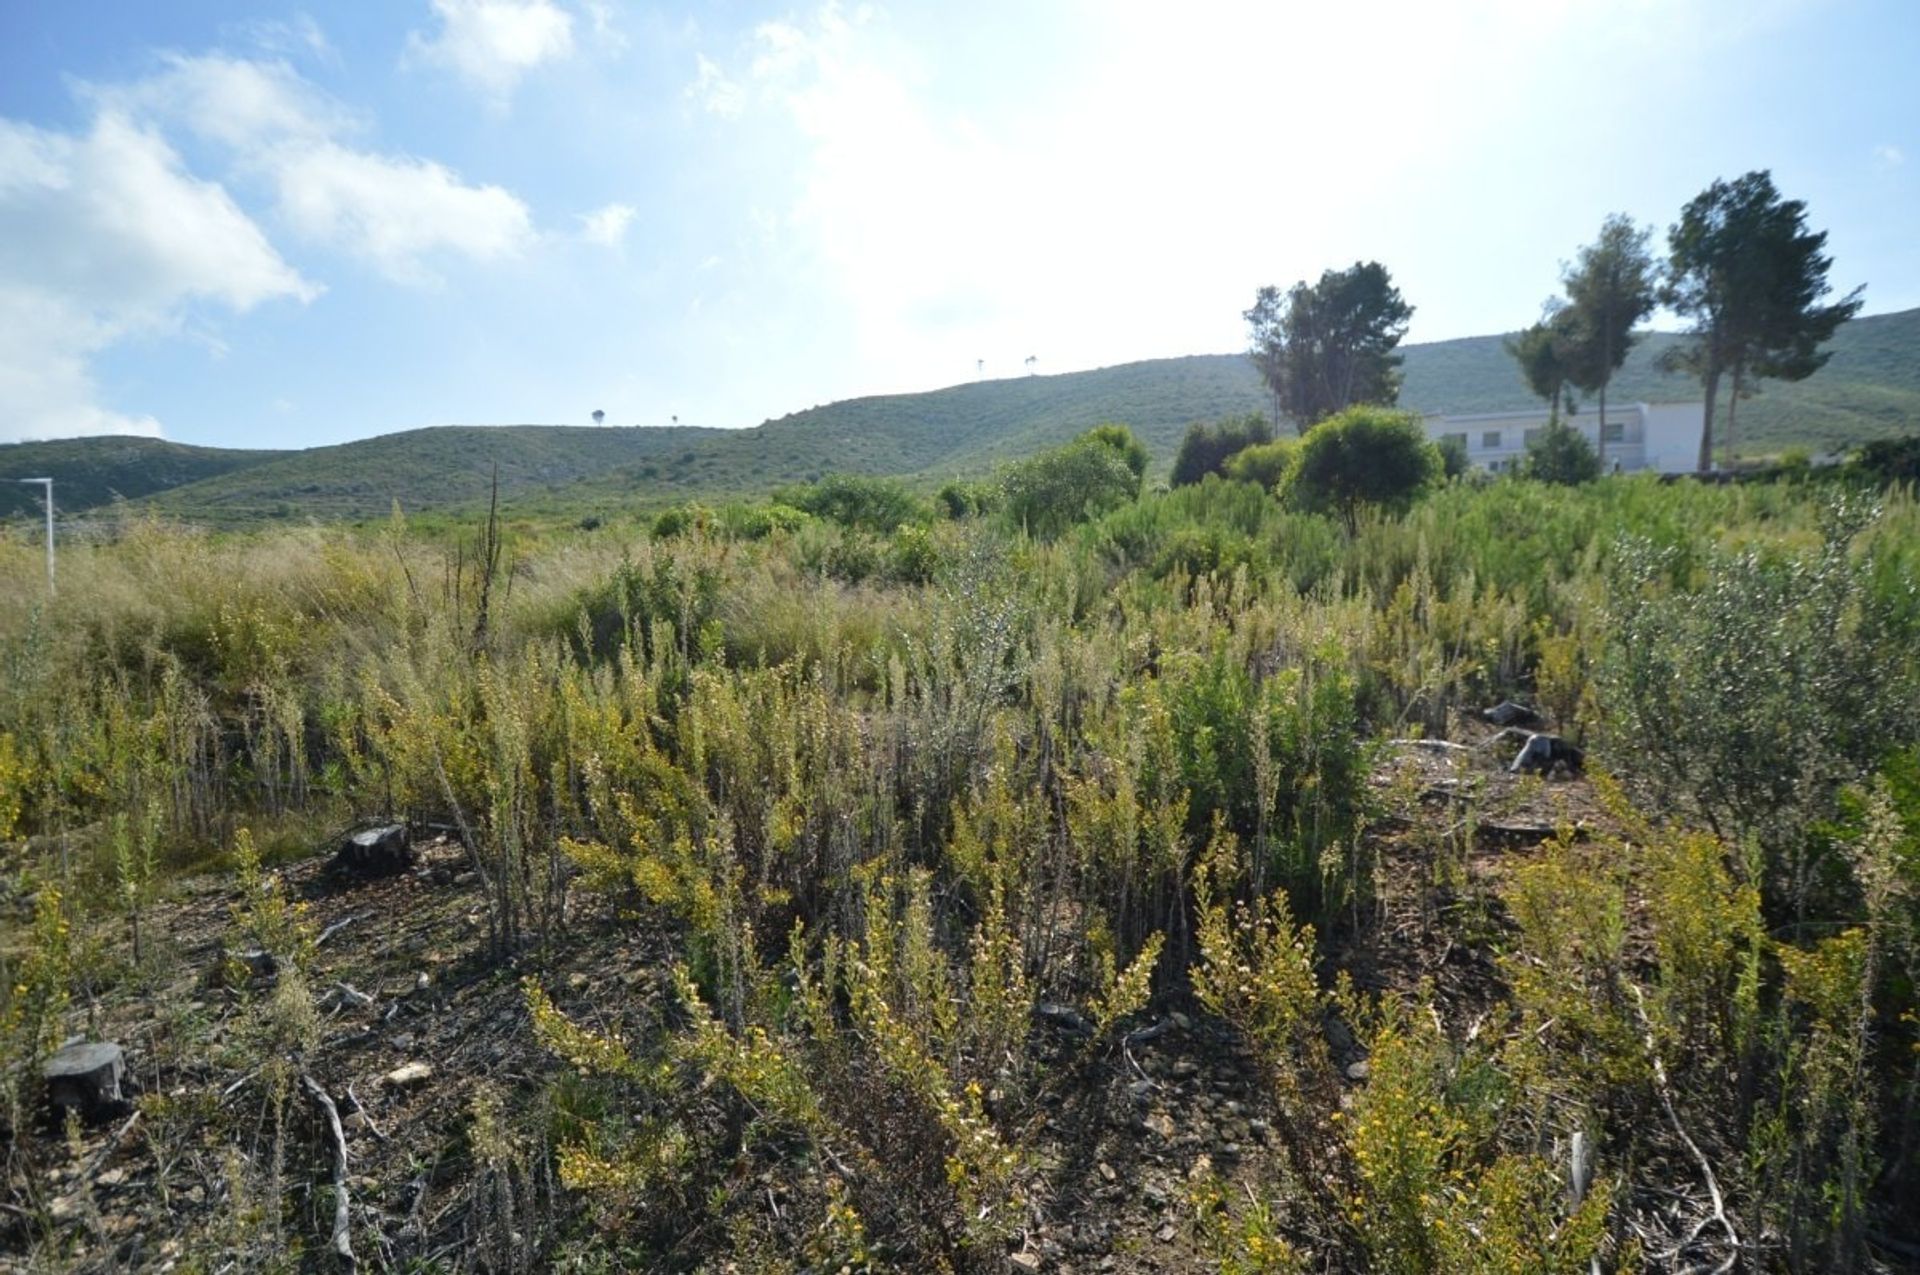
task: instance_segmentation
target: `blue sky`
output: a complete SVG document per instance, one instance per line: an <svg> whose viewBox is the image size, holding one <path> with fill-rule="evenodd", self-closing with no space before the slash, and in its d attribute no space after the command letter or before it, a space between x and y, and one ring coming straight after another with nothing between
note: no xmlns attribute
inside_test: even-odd
<svg viewBox="0 0 1920 1275"><path fill-rule="evenodd" d="M1004 375L1065 371L1140 358L1241 349L1253 291L1368 257L1385 262L1416 311L1412 341L1509 330L1534 319L1566 260L1616 210L1663 229L1708 181L1763 166L1829 235L1837 287L1865 283L1868 314L1920 306L1920 7L1909 0L1468 0L1446 4L1003 3L648 6L612 0L395 0L327 6L0 1L0 440L133 431L222 446L306 446L437 423L586 422L744 426L833 399Z"/></svg>

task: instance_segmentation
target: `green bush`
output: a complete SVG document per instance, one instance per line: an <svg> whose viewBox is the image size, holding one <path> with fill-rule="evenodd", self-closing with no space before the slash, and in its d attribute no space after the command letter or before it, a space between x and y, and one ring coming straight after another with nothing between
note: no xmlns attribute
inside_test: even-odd
<svg viewBox="0 0 1920 1275"><path fill-rule="evenodd" d="M1222 473L1228 460L1245 448L1273 441L1272 427L1265 417L1258 414L1231 418L1212 425L1196 422L1189 427L1176 454L1170 481L1176 487L1198 483L1207 475Z"/></svg>
<svg viewBox="0 0 1920 1275"><path fill-rule="evenodd" d="M1003 479L1005 502L1003 514L1009 524L1040 540L1053 540L1070 526L1093 519L1138 497L1141 476L1132 469L1124 453L1102 439L1090 435L1011 467Z"/></svg>
<svg viewBox="0 0 1920 1275"><path fill-rule="evenodd" d="M784 488L775 491L773 501L849 528L857 528L881 534L890 534L902 525L925 523L931 514L924 504L897 479L852 475L828 475L808 486Z"/></svg>
<svg viewBox="0 0 1920 1275"><path fill-rule="evenodd" d="M1254 483L1269 491L1277 491L1281 486L1299 451L1297 440L1276 440L1271 442L1250 445L1230 457L1225 464L1223 473L1226 477L1237 481Z"/></svg>
<svg viewBox="0 0 1920 1275"><path fill-rule="evenodd" d="M1537 481L1572 486L1592 481L1600 476L1600 460L1595 450L1580 432L1563 422L1555 421L1539 431L1527 444L1522 469L1524 475Z"/></svg>
<svg viewBox="0 0 1920 1275"><path fill-rule="evenodd" d="M1421 421L1416 415L1370 406L1349 408L1311 428L1300 443L1299 457L1289 470L1284 495L1289 502L1304 510L1338 515L1352 532L1357 529L1360 509L1370 507L1401 513L1439 477L1442 467L1439 455L1427 438Z"/></svg>

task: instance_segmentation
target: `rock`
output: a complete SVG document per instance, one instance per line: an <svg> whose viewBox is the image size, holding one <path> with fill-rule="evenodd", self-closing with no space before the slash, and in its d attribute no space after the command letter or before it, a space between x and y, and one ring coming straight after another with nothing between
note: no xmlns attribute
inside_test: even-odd
<svg viewBox="0 0 1920 1275"><path fill-rule="evenodd" d="M424 1062L415 1061L405 1064L383 1076L383 1084L390 1088L401 1089L410 1089L426 1083L434 1075L432 1066Z"/></svg>
<svg viewBox="0 0 1920 1275"><path fill-rule="evenodd" d="M1034 1012L1042 1020L1071 1035L1085 1037L1094 1035L1095 1029L1094 1024L1073 1007L1056 1003L1042 1002L1035 1005Z"/></svg>
<svg viewBox="0 0 1920 1275"><path fill-rule="evenodd" d="M340 842L331 866L333 870L363 877L396 875L407 870L414 864L410 837L406 824L386 824L369 827L351 833Z"/></svg>
<svg viewBox="0 0 1920 1275"><path fill-rule="evenodd" d="M1108 1183L1114 1183L1117 1179L1117 1173L1111 1165L1103 1161L1097 1164L1097 1170L1101 1178Z"/></svg>
<svg viewBox="0 0 1920 1275"><path fill-rule="evenodd" d="M1183 1032L1190 1031L1192 1026L1192 1020L1184 1013L1177 1011L1171 1011L1168 1016L1176 1028Z"/></svg>
<svg viewBox="0 0 1920 1275"><path fill-rule="evenodd" d="M1168 1243L1172 1241L1177 1233L1176 1228L1170 1223L1165 1223L1155 1233L1155 1239L1162 1243Z"/></svg>
<svg viewBox="0 0 1920 1275"><path fill-rule="evenodd" d="M1149 1181L1142 1190L1143 1198L1150 1207L1157 1209L1164 1208L1168 1201L1168 1196L1164 1187L1159 1183Z"/></svg>
<svg viewBox="0 0 1920 1275"><path fill-rule="evenodd" d="M278 959L272 952L256 947L223 950L220 963L210 976L210 981L223 986L246 986L257 981L264 982L274 978L278 970Z"/></svg>
<svg viewBox="0 0 1920 1275"><path fill-rule="evenodd" d="M1147 1116L1143 1122L1146 1128L1164 1140L1171 1141L1175 1135L1175 1127L1171 1118L1163 1112L1156 1112Z"/></svg>
<svg viewBox="0 0 1920 1275"><path fill-rule="evenodd" d="M1536 733L1529 736L1509 768L1510 773L1518 774L1525 773L1550 774L1562 771L1571 774L1581 773L1584 765L1584 751L1556 736Z"/></svg>
<svg viewBox="0 0 1920 1275"><path fill-rule="evenodd" d="M1546 726L1546 719L1536 710L1508 699L1497 705L1482 710L1480 714L1482 720L1502 728L1514 727L1530 730L1538 730Z"/></svg>
<svg viewBox="0 0 1920 1275"><path fill-rule="evenodd" d="M1183 1058L1175 1062L1171 1068L1170 1074L1175 1078L1188 1078L1197 1074L1199 1070L1198 1064L1190 1059Z"/></svg>
<svg viewBox="0 0 1920 1275"><path fill-rule="evenodd" d="M1030 1251L1024 1251L1010 1255L1009 1264L1011 1268L1017 1271L1040 1271L1042 1263L1042 1259L1038 1254Z"/></svg>
<svg viewBox="0 0 1920 1275"><path fill-rule="evenodd" d="M66 1045L49 1058L43 1070L48 1101L60 1116L73 1111L89 1122L110 1117L124 1109L125 1103L121 1088L125 1070L124 1052L119 1045L109 1042L81 1043Z"/></svg>
<svg viewBox="0 0 1920 1275"><path fill-rule="evenodd" d="M1364 1082L1370 1078L1370 1065L1367 1060L1362 1059L1349 1064L1345 1069L1345 1074L1350 1081L1357 1082Z"/></svg>

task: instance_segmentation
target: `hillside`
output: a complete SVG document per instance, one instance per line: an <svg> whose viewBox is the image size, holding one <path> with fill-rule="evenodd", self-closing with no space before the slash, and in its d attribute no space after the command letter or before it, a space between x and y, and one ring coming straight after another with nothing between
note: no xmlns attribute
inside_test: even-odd
<svg viewBox="0 0 1920 1275"><path fill-rule="evenodd" d="M397 502L410 512L462 508L484 499L495 464L508 506L524 513L597 512L764 491L834 470L915 477L927 481L983 473L1110 419L1127 423L1141 436L1163 474L1188 424L1266 408L1266 394L1246 358L1232 353L1151 360L1081 372L970 383L928 392L853 399L801 411L747 430L448 425L298 452L221 451L130 438L0 446L0 479L52 473L63 510L80 511L122 495L174 516L230 525L282 519L380 518ZM1920 309L1854 321L1835 335L1830 365L1801 385L1768 384L1740 409L1742 451L1758 455L1797 445L1828 453L1920 424ZM1484 411L1528 406L1530 397L1497 335L1406 346L1403 405L1418 411ZM1686 377L1658 372L1655 360L1680 337L1652 333L1636 350L1614 383L1615 401L1697 399L1699 388ZM37 509L31 490L3 483L0 517Z"/></svg>
<svg viewBox="0 0 1920 1275"><path fill-rule="evenodd" d="M0 445L0 519L41 514L40 488L20 485L19 478L50 477L55 479L56 503L61 511L78 511L110 503L117 498L131 500L266 463L289 453L265 450L207 448L141 437L103 437Z"/></svg>
<svg viewBox="0 0 1920 1275"><path fill-rule="evenodd" d="M289 518L352 519L384 516L396 502L411 512L469 505L486 500L496 467L503 499L530 491L563 489L611 469L651 464L666 472L677 472L726 431L691 428L607 428L517 425L432 427L276 456L263 464L161 493L147 503L164 513L225 524Z"/></svg>

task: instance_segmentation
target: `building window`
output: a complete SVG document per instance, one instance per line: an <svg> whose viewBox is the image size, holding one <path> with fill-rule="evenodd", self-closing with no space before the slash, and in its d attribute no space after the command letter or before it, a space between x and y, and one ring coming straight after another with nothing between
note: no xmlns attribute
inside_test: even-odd
<svg viewBox="0 0 1920 1275"><path fill-rule="evenodd" d="M1526 446L1531 447L1543 432L1541 428L1529 428L1524 431L1523 441Z"/></svg>
<svg viewBox="0 0 1920 1275"><path fill-rule="evenodd" d="M1625 426L1624 422L1611 421L1604 424L1602 432L1603 441L1610 443L1616 443L1623 442L1625 438Z"/></svg>
<svg viewBox="0 0 1920 1275"><path fill-rule="evenodd" d="M1502 444L1502 435L1499 429L1483 431L1482 442L1483 449L1498 449Z"/></svg>
<svg viewBox="0 0 1920 1275"><path fill-rule="evenodd" d="M1463 450L1467 447L1468 435L1462 431L1458 433L1450 433L1443 435L1441 440L1443 444L1456 444Z"/></svg>

